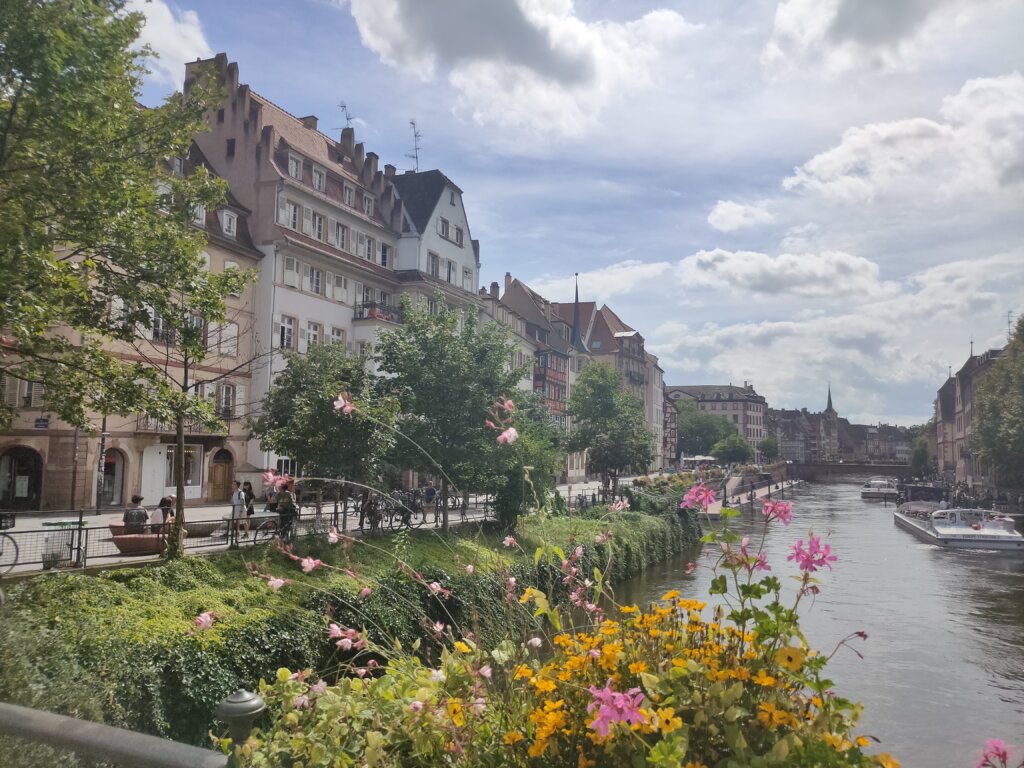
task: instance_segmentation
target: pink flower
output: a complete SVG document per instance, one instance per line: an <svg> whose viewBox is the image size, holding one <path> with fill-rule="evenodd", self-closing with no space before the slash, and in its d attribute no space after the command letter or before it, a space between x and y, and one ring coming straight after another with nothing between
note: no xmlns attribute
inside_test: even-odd
<svg viewBox="0 0 1024 768"><path fill-rule="evenodd" d="M629 508L629 503L625 499L621 499L612 502L609 506L609 510L618 512L627 511Z"/></svg>
<svg viewBox="0 0 1024 768"><path fill-rule="evenodd" d="M626 724L631 726L645 724L647 719L639 709L645 697L639 688L633 688L624 693L616 692L611 689L610 678L603 689L598 689L592 685L589 690L594 700L587 706L587 711L592 713L596 708L597 712L594 720L587 725L603 737L608 735L610 725L618 723Z"/></svg>
<svg viewBox="0 0 1024 768"><path fill-rule="evenodd" d="M595 648L588 651L588 656L592 659L599 659L602 653Z"/></svg>
<svg viewBox="0 0 1024 768"><path fill-rule="evenodd" d="M573 553L572 559L576 560L583 556L584 551L582 546L577 546Z"/></svg>
<svg viewBox="0 0 1024 768"><path fill-rule="evenodd" d="M691 574L695 572L698 566L695 562L690 562L687 566L687 571L686 569L687 574Z"/></svg>
<svg viewBox="0 0 1024 768"><path fill-rule="evenodd" d="M294 707L297 709L304 709L309 707L310 701L308 695L303 694L295 697L294 702Z"/></svg>
<svg viewBox="0 0 1024 768"><path fill-rule="evenodd" d="M470 708L472 713L479 716L483 714L486 708L486 701L483 697L479 697L474 700Z"/></svg>
<svg viewBox="0 0 1024 768"><path fill-rule="evenodd" d="M331 526L328 531L328 542L333 545L338 543L341 538L338 531L336 527Z"/></svg>
<svg viewBox="0 0 1024 768"><path fill-rule="evenodd" d="M465 572L469 575L473 575L475 568L472 564L465 566Z"/></svg>
<svg viewBox="0 0 1024 768"><path fill-rule="evenodd" d="M424 707L423 702L415 700L410 703L409 707L411 711L417 713L421 712Z"/></svg>
<svg viewBox="0 0 1024 768"><path fill-rule="evenodd" d="M334 403L335 409L342 411L346 416L352 413L354 407L349 393L340 393Z"/></svg>
<svg viewBox="0 0 1024 768"><path fill-rule="evenodd" d="M491 679L492 675L492 668L488 665L484 665L479 670L479 674L486 679Z"/></svg>
<svg viewBox="0 0 1024 768"><path fill-rule="evenodd" d="M354 643L352 639L348 637L343 637L337 641L336 646L341 649L347 651L352 650Z"/></svg>
<svg viewBox="0 0 1024 768"><path fill-rule="evenodd" d="M771 567L767 560L765 551L761 550L758 554L753 566L753 570L770 571Z"/></svg>
<svg viewBox="0 0 1024 768"><path fill-rule="evenodd" d="M441 622L435 622L432 627L436 635L440 635L445 629L445 624Z"/></svg>
<svg viewBox="0 0 1024 768"><path fill-rule="evenodd" d="M267 582L269 587L272 591L276 592L280 589L287 583L285 579L280 578L276 577L270 577Z"/></svg>
<svg viewBox="0 0 1024 768"><path fill-rule="evenodd" d="M332 622L329 626L329 635L330 639L337 639L345 636L345 633L338 624Z"/></svg>
<svg viewBox="0 0 1024 768"><path fill-rule="evenodd" d="M611 538L611 533L605 532L595 536L595 544L602 545L608 542Z"/></svg>
<svg viewBox="0 0 1024 768"><path fill-rule="evenodd" d="M991 739L986 742L976 768L983 768L997 765L994 760L1001 761L997 764L1004 767L1009 759L1009 751L1004 741L999 739Z"/></svg>
<svg viewBox="0 0 1024 768"><path fill-rule="evenodd" d="M708 487L702 482L691 487L684 497L683 501L680 505L680 508L692 508L696 506L700 506L706 511L711 504L715 502L716 498L715 491Z"/></svg>
<svg viewBox="0 0 1024 768"><path fill-rule="evenodd" d="M527 645L533 648L540 648L543 642L541 638L537 637L532 637L527 641Z"/></svg>
<svg viewBox="0 0 1024 768"><path fill-rule="evenodd" d="M503 544L507 549L518 545L516 540L513 536L509 535L503 539Z"/></svg>
<svg viewBox="0 0 1024 768"><path fill-rule="evenodd" d="M507 582L509 590L510 589L515 589L515 588L517 584L517 579L514 577L509 577Z"/></svg>
<svg viewBox="0 0 1024 768"><path fill-rule="evenodd" d="M490 428L495 430L499 430L499 426L498 428L495 423L489 419L485 419L485 424Z"/></svg>
<svg viewBox="0 0 1024 768"><path fill-rule="evenodd" d="M379 662L375 659L370 659L367 663L367 668L371 670L379 667Z"/></svg>
<svg viewBox="0 0 1024 768"><path fill-rule="evenodd" d="M500 406L505 412L512 413L515 409L514 403L511 399L504 398L498 401Z"/></svg>
<svg viewBox="0 0 1024 768"><path fill-rule="evenodd" d="M325 692L327 687L327 682L321 679L313 685L309 689L311 693L321 694Z"/></svg>
<svg viewBox="0 0 1024 768"><path fill-rule="evenodd" d="M434 581L429 584L428 587L429 591L434 595L436 595L442 592L442 587L438 582Z"/></svg>
<svg viewBox="0 0 1024 768"><path fill-rule="evenodd" d="M837 561L837 556L831 554L832 550L829 544L822 545L819 537L810 535L807 548L805 551L802 539L792 546L792 554L788 556L787 560L795 561L800 569L806 572L814 572L823 567L828 567L831 571L833 562Z"/></svg>
<svg viewBox="0 0 1024 768"><path fill-rule="evenodd" d="M321 560L306 556L300 560L302 571L307 574L320 567L323 565Z"/></svg>
<svg viewBox="0 0 1024 768"><path fill-rule="evenodd" d="M372 589L369 587L365 587L359 592L359 596L362 600L368 598L372 593Z"/></svg>
<svg viewBox="0 0 1024 768"><path fill-rule="evenodd" d="M209 630L213 625L215 618L215 613L208 611L199 614L194 621L196 628L202 631Z"/></svg>
<svg viewBox="0 0 1024 768"><path fill-rule="evenodd" d="M275 474L272 470L267 470L262 474L264 484L268 485L272 485L275 481L277 476Z"/></svg>
<svg viewBox="0 0 1024 768"><path fill-rule="evenodd" d="M792 503L784 501L765 501L763 506L762 513L768 521L779 520L788 526L792 520Z"/></svg>
<svg viewBox="0 0 1024 768"><path fill-rule="evenodd" d="M517 430L513 427L509 427L497 437L498 444L510 444L516 442L519 436Z"/></svg>

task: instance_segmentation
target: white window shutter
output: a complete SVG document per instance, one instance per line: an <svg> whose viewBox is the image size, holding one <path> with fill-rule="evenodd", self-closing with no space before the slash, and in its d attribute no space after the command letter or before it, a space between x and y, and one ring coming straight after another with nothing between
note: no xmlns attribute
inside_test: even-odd
<svg viewBox="0 0 1024 768"><path fill-rule="evenodd" d="M301 327L298 330L298 344L297 348L298 352L303 353L307 351L308 347L307 336L305 328Z"/></svg>
<svg viewBox="0 0 1024 768"><path fill-rule="evenodd" d="M5 373L0 373L0 396L2 396L4 404L11 406L16 406L20 405L19 398L19 392L21 381L18 379Z"/></svg>
<svg viewBox="0 0 1024 768"><path fill-rule="evenodd" d="M357 236L357 248L356 255L365 258L366 256L366 238L365 234L360 232Z"/></svg>
<svg viewBox="0 0 1024 768"><path fill-rule="evenodd" d="M248 411L248 404L246 388L245 384L235 384L235 393L234 414L236 418L242 418L246 416Z"/></svg>
<svg viewBox="0 0 1024 768"><path fill-rule="evenodd" d="M221 327L219 323L215 321L210 321L207 330L207 349L212 353L222 353L221 346Z"/></svg>
<svg viewBox="0 0 1024 768"><path fill-rule="evenodd" d="M323 289L325 298L330 299L334 299L334 274L330 272L325 272L323 278Z"/></svg>
<svg viewBox="0 0 1024 768"><path fill-rule="evenodd" d="M286 257L285 261L284 284L293 287L298 287L298 275L299 263L293 257Z"/></svg>
<svg viewBox="0 0 1024 768"><path fill-rule="evenodd" d="M237 356L238 352L238 336L239 326L235 323L229 322L220 329L219 340L219 350L222 354L230 356Z"/></svg>
<svg viewBox="0 0 1024 768"><path fill-rule="evenodd" d="M312 212L311 208L304 206L303 211L302 232L307 235L312 234Z"/></svg>
<svg viewBox="0 0 1024 768"><path fill-rule="evenodd" d="M329 217L327 220L327 240L331 245L338 246L337 237L337 223L335 219Z"/></svg>
<svg viewBox="0 0 1024 768"><path fill-rule="evenodd" d="M363 285L359 282L354 282L355 299L355 303L361 303L363 300Z"/></svg>
<svg viewBox="0 0 1024 768"><path fill-rule="evenodd" d="M278 194L277 217L278 223L285 226L290 226L288 210L287 200L283 194Z"/></svg>
<svg viewBox="0 0 1024 768"><path fill-rule="evenodd" d="M309 265L303 265L302 272L302 289L306 291L310 291L311 289L310 268Z"/></svg>

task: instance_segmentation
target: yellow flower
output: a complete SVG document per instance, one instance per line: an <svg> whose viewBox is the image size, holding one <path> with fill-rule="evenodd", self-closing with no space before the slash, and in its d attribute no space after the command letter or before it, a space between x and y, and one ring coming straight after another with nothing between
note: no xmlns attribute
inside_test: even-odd
<svg viewBox="0 0 1024 768"><path fill-rule="evenodd" d="M620 608L620 612L624 614L636 613L640 612L638 606L634 605L630 605L628 606L624 606Z"/></svg>
<svg viewBox="0 0 1024 768"><path fill-rule="evenodd" d="M675 716L675 710L671 707L666 707L657 709L659 727L662 734L666 735L682 727L682 719Z"/></svg>
<svg viewBox="0 0 1024 768"><path fill-rule="evenodd" d="M678 590L671 590L662 596L662 601L667 601L672 600L677 598L681 595Z"/></svg>
<svg viewBox="0 0 1024 768"><path fill-rule="evenodd" d="M759 669L752 681L756 684L765 687L770 687L774 686L776 681L774 677L767 675L764 669Z"/></svg>
<svg viewBox="0 0 1024 768"><path fill-rule="evenodd" d="M901 764L898 760L887 753L883 753L877 756L881 768L901 768Z"/></svg>
<svg viewBox="0 0 1024 768"><path fill-rule="evenodd" d="M803 664L806 654L802 649L793 647L785 647L778 650L775 655L775 661L782 667L794 672L799 671Z"/></svg>
<svg viewBox="0 0 1024 768"><path fill-rule="evenodd" d="M504 744L509 745L517 743L525 738L521 732L517 730L513 730L505 733L503 739Z"/></svg>
<svg viewBox="0 0 1024 768"><path fill-rule="evenodd" d="M526 665L520 664L516 669L514 673L514 679L519 679L533 676L533 670Z"/></svg>
<svg viewBox="0 0 1024 768"><path fill-rule="evenodd" d="M856 736L855 742L858 747L865 747L870 746L871 740L864 736Z"/></svg>
<svg viewBox="0 0 1024 768"><path fill-rule="evenodd" d="M453 698L449 698L447 702L447 711L450 718L457 727L461 727L465 724L465 720L462 708L461 702Z"/></svg>
<svg viewBox="0 0 1024 768"><path fill-rule="evenodd" d="M456 641L454 645L457 650L463 653L471 653L471 648L467 644L461 641Z"/></svg>
<svg viewBox="0 0 1024 768"><path fill-rule="evenodd" d="M844 752L852 748L853 744L842 736L832 733L825 733L823 737L827 744L837 751Z"/></svg>
<svg viewBox="0 0 1024 768"><path fill-rule="evenodd" d="M547 745L547 739L538 739L528 748L528 755L531 757L538 757L542 755L546 749Z"/></svg>
<svg viewBox="0 0 1024 768"><path fill-rule="evenodd" d="M533 677L530 682L533 684L538 693L545 693L554 691L557 686L550 678L544 677Z"/></svg>
<svg viewBox="0 0 1024 768"><path fill-rule="evenodd" d="M519 599L519 604L524 604L530 600L535 595L536 591L533 587L527 587L523 594Z"/></svg>
<svg viewBox="0 0 1024 768"><path fill-rule="evenodd" d="M706 764L695 762L688 762L684 768L707 768Z"/></svg>
<svg viewBox="0 0 1024 768"><path fill-rule="evenodd" d="M635 674L639 674L648 670L648 666L645 662L641 661L637 661L630 664L628 668L630 673Z"/></svg>

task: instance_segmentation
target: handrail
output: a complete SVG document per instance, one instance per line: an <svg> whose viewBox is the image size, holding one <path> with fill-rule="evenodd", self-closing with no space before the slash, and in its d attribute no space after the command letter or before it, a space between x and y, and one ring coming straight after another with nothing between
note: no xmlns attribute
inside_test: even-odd
<svg viewBox="0 0 1024 768"><path fill-rule="evenodd" d="M0 702L0 734L7 735L53 746L139 768L225 768L229 764L227 756L213 751L149 735L75 718Z"/></svg>

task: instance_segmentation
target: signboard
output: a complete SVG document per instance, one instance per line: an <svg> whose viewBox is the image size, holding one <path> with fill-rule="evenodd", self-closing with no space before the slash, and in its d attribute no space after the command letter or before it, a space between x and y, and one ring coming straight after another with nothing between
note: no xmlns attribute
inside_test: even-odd
<svg viewBox="0 0 1024 768"><path fill-rule="evenodd" d="M37 429L47 429L49 425L49 417L40 417L35 419L34 426Z"/></svg>
<svg viewBox="0 0 1024 768"><path fill-rule="evenodd" d="M20 475L15 477L15 498L27 498L29 495L29 476Z"/></svg>

